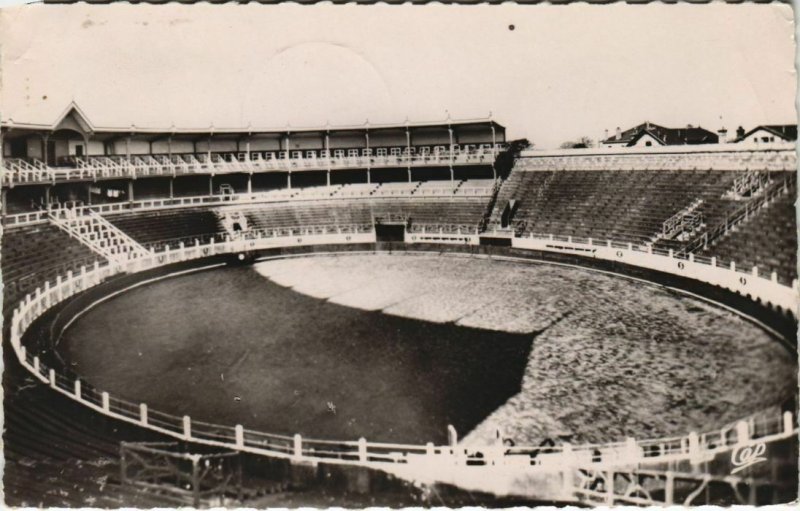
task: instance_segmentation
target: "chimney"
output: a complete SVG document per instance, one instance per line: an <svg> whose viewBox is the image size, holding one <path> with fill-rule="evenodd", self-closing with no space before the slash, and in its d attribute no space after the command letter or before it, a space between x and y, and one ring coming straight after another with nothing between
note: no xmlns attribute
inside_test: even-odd
<svg viewBox="0 0 800 511"><path fill-rule="evenodd" d="M610 130L606 129L604 131L605 137L604 135L604 140L608 140L609 136L609 131Z"/></svg>
<svg viewBox="0 0 800 511"><path fill-rule="evenodd" d="M718 137L718 143L723 144L727 143L727 130L724 126L717 131Z"/></svg>
<svg viewBox="0 0 800 511"><path fill-rule="evenodd" d="M622 137L621 127L620 129L619 125L616 129L616 140L620 140Z"/></svg>
<svg viewBox="0 0 800 511"><path fill-rule="evenodd" d="M744 137L745 133L745 131L743 127L741 126L739 126L736 131L737 140L738 139L740 139Z"/></svg>

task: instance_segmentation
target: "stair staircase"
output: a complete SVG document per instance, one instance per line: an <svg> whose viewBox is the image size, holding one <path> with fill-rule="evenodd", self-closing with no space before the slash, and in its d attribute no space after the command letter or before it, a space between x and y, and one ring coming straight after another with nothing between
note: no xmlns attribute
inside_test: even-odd
<svg viewBox="0 0 800 511"><path fill-rule="evenodd" d="M100 215L88 209L78 211L71 209L52 210L49 214L50 221L71 236L77 239L94 252L102 256L108 260L118 262L148 256L148 250Z"/></svg>

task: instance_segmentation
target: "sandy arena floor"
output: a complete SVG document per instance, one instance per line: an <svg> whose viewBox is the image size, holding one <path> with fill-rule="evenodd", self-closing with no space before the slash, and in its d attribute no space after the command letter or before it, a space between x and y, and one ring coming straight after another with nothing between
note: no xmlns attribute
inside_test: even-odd
<svg viewBox="0 0 800 511"><path fill-rule="evenodd" d="M576 268L453 256L417 255L341 255L264 261L251 268L226 269L171 279L131 291L90 311L68 330L61 346L62 353L88 381L128 399L145 401L158 408L224 423L243 422L247 425L345 439L364 434L371 440L440 441L447 423L458 424L465 443L492 436L497 427L521 445L560 435L576 442L615 441L628 436L643 438L708 430L784 400L797 390L797 367L788 351L756 326L728 311L656 286ZM324 407L328 400L342 403L334 417Z"/></svg>

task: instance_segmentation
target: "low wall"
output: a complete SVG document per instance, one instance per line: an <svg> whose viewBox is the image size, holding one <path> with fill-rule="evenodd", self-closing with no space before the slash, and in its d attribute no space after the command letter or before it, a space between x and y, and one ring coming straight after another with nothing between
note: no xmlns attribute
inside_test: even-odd
<svg viewBox="0 0 800 511"><path fill-rule="evenodd" d="M630 244L555 236L540 238L531 236L512 239L512 247L527 250L534 250L576 255L586 258L620 262L628 265L674 275L698 282L723 288L745 297L749 300L786 313L796 318L798 299L798 284L796 279L791 287L780 284L774 272L767 276L760 275L756 267L742 272L733 263L729 266L717 266L715 258L695 257L692 253L685 258L676 258L672 252L657 252L650 249L641 249ZM685 290L693 291L691 284Z"/></svg>
<svg viewBox="0 0 800 511"><path fill-rule="evenodd" d="M515 165L515 170L530 171L602 171L635 170L719 170L742 171L749 170L772 171L796 171L797 161L794 144L764 144L755 146L751 144L703 144L692 145L653 147L627 147L549 150L544 151L532 150L522 151Z"/></svg>

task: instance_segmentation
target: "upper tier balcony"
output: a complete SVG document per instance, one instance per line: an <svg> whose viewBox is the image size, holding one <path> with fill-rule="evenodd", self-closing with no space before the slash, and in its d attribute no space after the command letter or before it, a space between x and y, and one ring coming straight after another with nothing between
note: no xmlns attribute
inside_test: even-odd
<svg viewBox="0 0 800 511"><path fill-rule="evenodd" d="M501 145L480 145L421 147L400 147L368 149L303 150L285 151L258 151L231 153L205 153L137 155L123 156L118 155L73 157L69 159L70 166L47 166L42 161L11 158L2 161L2 185L10 187L22 184L54 184L59 182L110 179L132 179L157 176L170 177L185 175L213 175L231 173L293 172L308 171L329 171L345 169L448 167L476 165L493 165L498 153L503 149Z"/></svg>

